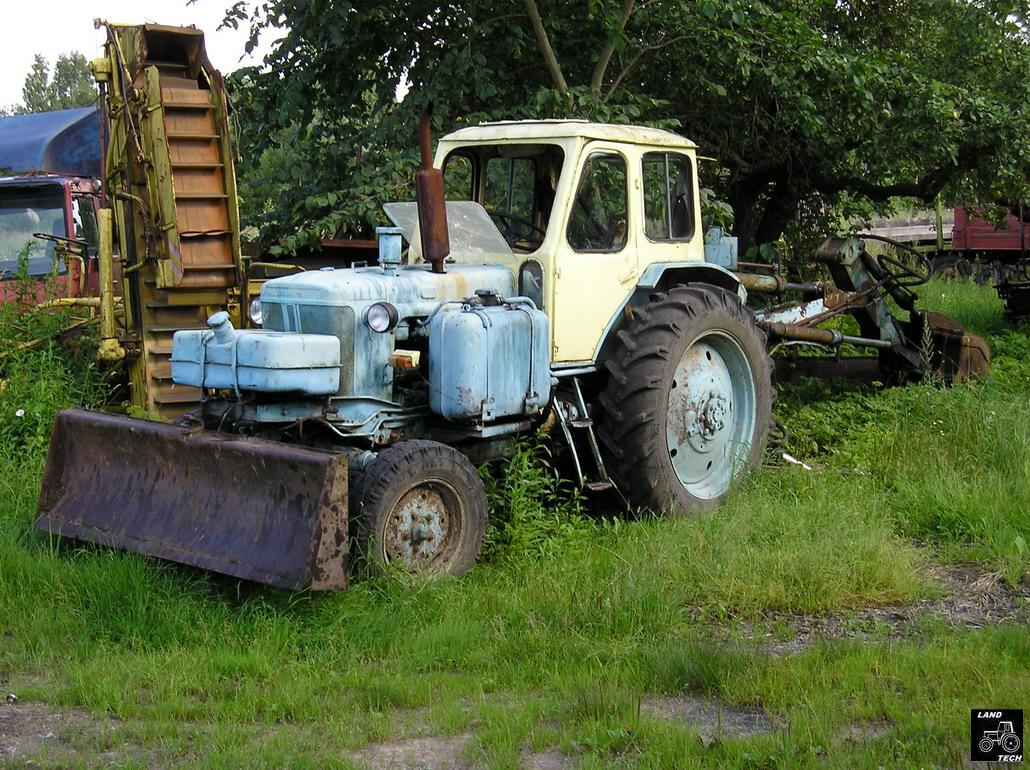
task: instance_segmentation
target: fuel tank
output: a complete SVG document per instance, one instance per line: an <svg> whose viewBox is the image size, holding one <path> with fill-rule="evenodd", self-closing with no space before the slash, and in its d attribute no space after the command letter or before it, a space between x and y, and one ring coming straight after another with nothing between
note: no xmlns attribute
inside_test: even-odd
<svg viewBox="0 0 1030 770"><path fill-rule="evenodd" d="M509 416L538 414L546 405L550 396L549 325L547 316L525 297L502 299L483 291L474 301L448 304L431 317L429 324L430 409L450 420L488 422Z"/></svg>

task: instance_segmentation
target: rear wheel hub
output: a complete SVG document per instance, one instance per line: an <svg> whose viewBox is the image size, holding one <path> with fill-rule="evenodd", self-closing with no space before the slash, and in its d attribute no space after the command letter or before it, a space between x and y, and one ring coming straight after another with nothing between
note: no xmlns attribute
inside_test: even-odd
<svg viewBox="0 0 1030 770"><path fill-rule="evenodd" d="M739 457L746 454L754 427L756 395L751 365L738 341L729 334L716 331L703 336L687 347L675 371L668 397L667 443L673 467L680 481L692 495L705 499L719 496L729 488Z"/></svg>

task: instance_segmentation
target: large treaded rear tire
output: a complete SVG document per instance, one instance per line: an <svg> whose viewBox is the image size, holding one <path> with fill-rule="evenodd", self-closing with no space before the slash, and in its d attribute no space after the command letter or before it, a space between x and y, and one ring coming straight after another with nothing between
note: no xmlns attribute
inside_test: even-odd
<svg viewBox="0 0 1030 770"><path fill-rule="evenodd" d="M412 573L462 575L475 564L481 549L486 525L487 507L485 487L471 462L455 448L433 441L415 440L397 443L382 450L363 471L351 474L350 509L358 553L373 567L397 566Z"/></svg>
<svg viewBox="0 0 1030 770"><path fill-rule="evenodd" d="M610 474L633 507L684 515L709 509L721 502L734 478L760 461L770 426L773 399L772 368L764 333L757 327L753 315L732 292L714 286L676 286L666 293L656 293L644 308L636 310L628 327L618 333L616 349L607 363L608 381L600 400L603 412L598 430Z"/></svg>

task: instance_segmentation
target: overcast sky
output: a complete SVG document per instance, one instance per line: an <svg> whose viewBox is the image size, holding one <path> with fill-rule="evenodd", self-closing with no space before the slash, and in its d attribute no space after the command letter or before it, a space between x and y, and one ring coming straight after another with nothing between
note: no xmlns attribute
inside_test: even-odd
<svg viewBox="0 0 1030 770"><path fill-rule="evenodd" d="M258 63L250 57L241 61L247 36L247 30L217 29L231 0L198 0L190 6L186 0L3 0L0 51L0 107L21 102L21 88L36 53L42 53L52 65L59 54L79 51L89 60L102 54L103 32L94 29L93 19L98 17L111 22L139 23L152 22L173 25L193 25L205 32L208 55L215 67L225 74L245 64Z"/></svg>

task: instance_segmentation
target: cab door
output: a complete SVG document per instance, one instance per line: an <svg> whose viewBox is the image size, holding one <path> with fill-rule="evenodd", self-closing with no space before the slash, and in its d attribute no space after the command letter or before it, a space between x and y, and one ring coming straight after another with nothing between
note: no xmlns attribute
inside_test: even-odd
<svg viewBox="0 0 1030 770"><path fill-rule="evenodd" d="M554 256L554 277L551 306L553 310L552 362L557 363L587 362L592 360L596 348L613 315L634 288L638 274L635 214L631 190L636 184L636 159L627 154L633 149L602 142L590 142L580 155L581 161L577 172L575 190L562 221L563 233Z"/></svg>

